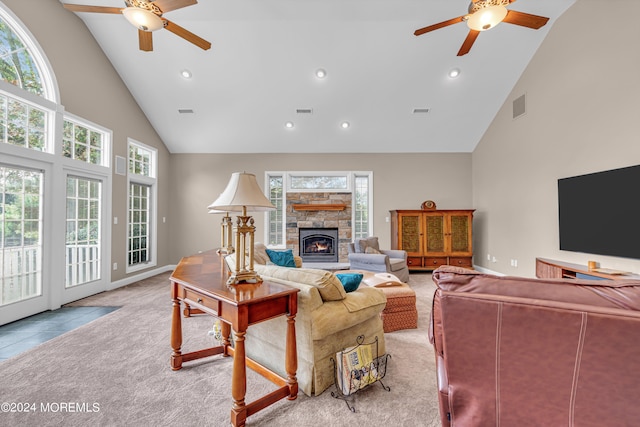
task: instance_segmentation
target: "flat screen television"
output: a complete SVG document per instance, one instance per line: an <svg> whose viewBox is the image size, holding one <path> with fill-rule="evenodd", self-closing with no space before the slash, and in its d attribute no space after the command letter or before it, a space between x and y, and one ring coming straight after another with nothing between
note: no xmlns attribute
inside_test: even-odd
<svg viewBox="0 0 640 427"><path fill-rule="evenodd" d="M640 175L640 165L618 169L559 179L558 188L560 250L579 252L629 258L640 259Z"/></svg>

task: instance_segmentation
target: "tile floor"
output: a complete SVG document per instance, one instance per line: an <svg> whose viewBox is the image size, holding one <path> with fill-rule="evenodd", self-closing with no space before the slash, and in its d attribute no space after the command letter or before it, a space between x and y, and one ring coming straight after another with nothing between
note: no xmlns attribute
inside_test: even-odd
<svg viewBox="0 0 640 427"><path fill-rule="evenodd" d="M0 326L0 363L7 359L49 340L70 331L102 316L117 310L120 307L63 307L56 310L43 312L5 325Z"/></svg>

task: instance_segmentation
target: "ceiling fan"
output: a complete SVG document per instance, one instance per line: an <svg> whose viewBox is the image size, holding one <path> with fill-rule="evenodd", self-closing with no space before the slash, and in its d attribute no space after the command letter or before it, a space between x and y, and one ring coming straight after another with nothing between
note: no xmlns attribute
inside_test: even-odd
<svg viewBox="0 0 640 427"><path fill-rule="evenodd" d="M468 14L422 28L415 31L414 35L418 36L426 33L435 30L461 22L466 22L470 30L457 55L462 56L469 52L480 32L490 29L494 27L501 22L505 22L534 29L538 29L546 24L549 18L531 14L511 10L507 10L506 6L517 0L472 0L468 10Z"/></svg>
<svg viewBox="0 0 640 427"><path fill-rule="evenodd" d="M153 47L152 32L163 28L207 51L211 47L211 43L163 17L163 13L189 6L197 4L197 0L125 0L125 8L69 4L62 4L65 8L74 12L86 12L116 14L122 13L128 21L138 29L139 41L139 48L143 51L152 51Z"/></svg>

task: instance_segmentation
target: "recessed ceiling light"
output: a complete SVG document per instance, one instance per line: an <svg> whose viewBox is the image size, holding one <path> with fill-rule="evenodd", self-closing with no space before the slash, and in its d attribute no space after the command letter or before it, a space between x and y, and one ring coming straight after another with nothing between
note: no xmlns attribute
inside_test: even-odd
<svg viewBox="0 0 640 427"><path fill-rule="evenodd" d="M192 77L192 73L189 70L185 69L181 71L181 76L186 79L190 79Z"/></svg>
<svg viewBox="0 0 640 427"><path fill-rule="evenodd" d="M346 129L350 127L350 123L348 121L344 121L340 124L341 128Z"/></svg>
<svg viewBox="0 0 640 427"><path fill-rule="evenodd" d="M321 79L325 78L327 74L325 70L321 68L317 70L316 70L315 74L317 78Z"/></svg>
<svg viewBox="0 0 640 427"><path fill-rule="evenodd" d="M460 71L461 72L459 68L454 68L450 70L448 74L450 78L456 78L460 75Z"/></svg>
<svg viewBox="0 0 640 427"><path fill-rule="evenodd" d="M294 128L294 123L292 121L288 121L286 122L285 123L285 128L290 129Z"/></svg>

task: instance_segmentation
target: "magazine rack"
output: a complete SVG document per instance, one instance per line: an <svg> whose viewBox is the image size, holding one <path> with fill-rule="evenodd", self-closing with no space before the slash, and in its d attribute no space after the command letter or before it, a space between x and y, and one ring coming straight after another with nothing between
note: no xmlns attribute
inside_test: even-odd
<svg viewBox="0 0 640 427"><path fill-rule="evenodd" d="M364 344L364 335L359 335L356 340L356 346L342 351L336 354L336 359L331 358L334 365L336 391L330 394L335 398L343 399L351 412L355 412L355 407L352 403L357 392L376 382L380 382L381 386L387 391L390 391L390 387L384 385L381 381L386 374L387 364L388 358L392 356L389 354L378 355L378 337L376 336L373 342Z"/></svg>

